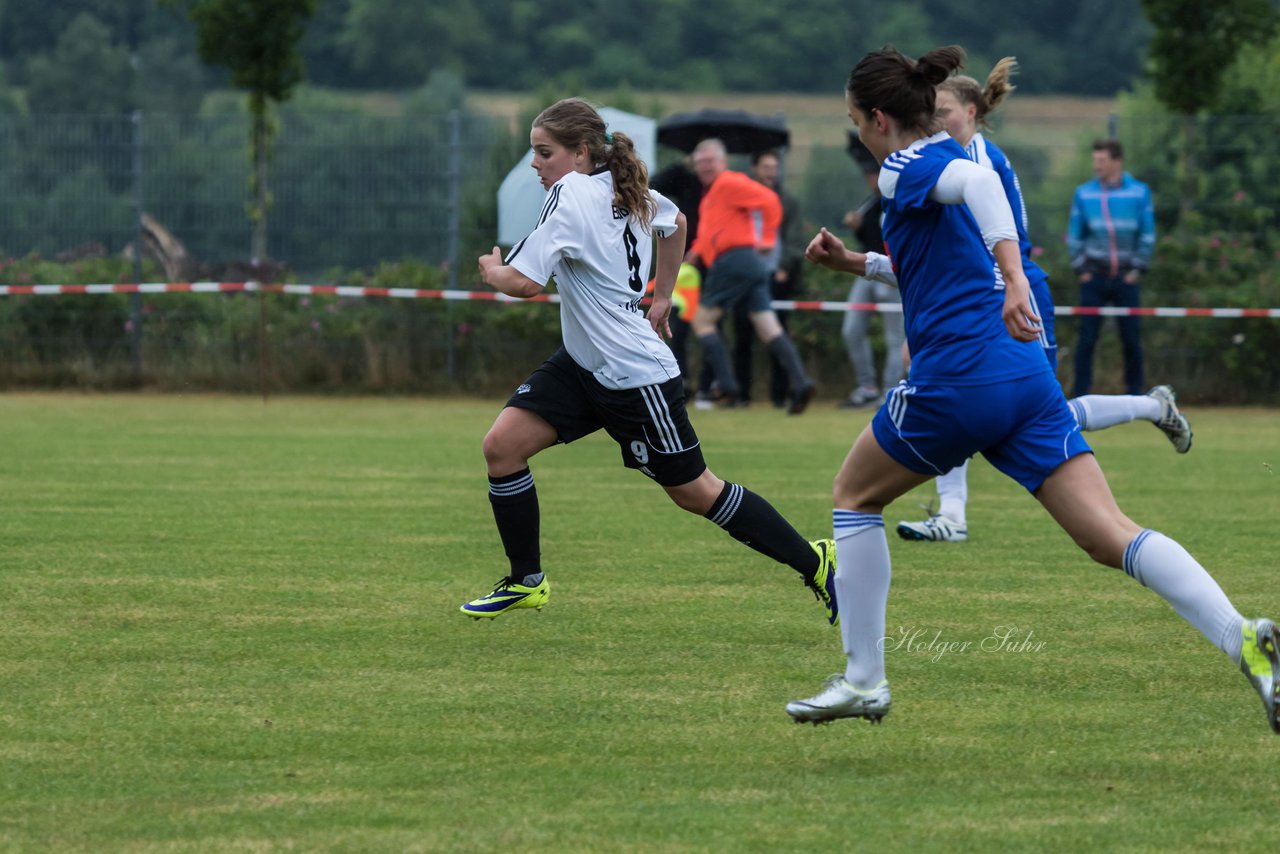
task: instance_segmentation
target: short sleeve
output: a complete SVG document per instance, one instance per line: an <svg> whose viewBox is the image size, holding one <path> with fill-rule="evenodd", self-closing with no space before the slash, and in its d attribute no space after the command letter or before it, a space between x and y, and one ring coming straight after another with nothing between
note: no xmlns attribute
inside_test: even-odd
<svg viewBox="0 0 1280 854"><path fill-rule="evenodd" d="M657 191L649 190L650 194L658 206L651 224L652 233L661 237L668 237L675 233L677 226L677 217L680 212L678 208L673 202Z"/></svg>
<svg viewBox="0 0 1280 854"><path fill-rule="evenodd" d="M889 206L902 210L931 208L938 204L929 196L937 181L944 163L939 158L922 156L913 152L896 152L884 161L879 179L880 189Z"/></svg>

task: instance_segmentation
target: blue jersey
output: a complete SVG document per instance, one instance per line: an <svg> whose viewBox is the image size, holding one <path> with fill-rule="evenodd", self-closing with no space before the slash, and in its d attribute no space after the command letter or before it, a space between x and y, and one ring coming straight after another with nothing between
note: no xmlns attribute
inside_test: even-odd
<svg viewBox="0 0 1280 854"><path fill-rule="evenodd" d="M977 163L996 172L1000 179L1014 216L1024 265L1031 261L1030 252L1032 245L1028 235L1027 214L1018 179L1010 161L999 147L979 133L975 133L964 150L967 157Z"/></svg>
<svg viewBox="0 0 1280 854"><path fill-rule="evenodd" d="M885 246L897 274L902 301L908 345L912 354L911 382L959 385L983 385L1050 371L1040 343L1018 341L1009 334L1003 322L1004 287L992 253L987 248L979 228L966 205L935 202L929 195L947 166L956 159L967 159L964 150L945 133L938 133L893 154L883 161L880 182L884 210L883 233Z"/></svg>
<svg viewBox="0 0 1280 854"><path fill-rule="evenodd" d="M1046 273L1032 260L1031 253L1032 244L1028 235L1026 207L1015 170L1005 153L994 143L977 133L964 148L966 156L975 162L996 172L1000 179L1015 219L1021 252L1024 271L1030 283L1032 308L1042 321L1041 343L1055 370L1057 365L1057 350L1054 319L1054 307Z"/></svg>

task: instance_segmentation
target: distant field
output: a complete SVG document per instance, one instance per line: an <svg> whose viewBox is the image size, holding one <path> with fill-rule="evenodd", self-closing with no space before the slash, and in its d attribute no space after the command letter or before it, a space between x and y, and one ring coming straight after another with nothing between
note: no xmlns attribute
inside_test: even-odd
<svg viewBox="0 0 1280 854"><path fill-rule="evenodd" d="M839 91L824 95L784 93L759 94L662 92L631 92L634 102L646 107L656 105L661 116L711 107L744 110L765 115L784 114L792 134L793 168L801 169L808 149L815 145L843 147L849 123ZM1033 96L1014 93L1000 109L1003 116L1001 128L1011 139L1048 146L1059 145L1074 153L1079 132L1100 136L1105 132L1108 113L1115 109L1115 99ZM468 97L481 110L506 119L514 126L521 113L529 108L530 96L524 93L471 92ZM607 104L612 93L585 93L585 95Z"/></svg>
<svg viewBox="0 0 1280 854"><path fill-rule="evenodd" d="M545 610L475 624L455 611L506 572L487 497L479 442L500 403L480 400L129 395L6 394L0 407L0 851L762 851L923 850L1192 851L1264 848L1280 807L1273 771L1280 742L1266 727L1259 701L1232 663L1123 572L1091 566L1021 490L978 461L971 474L970 543L952 545L893 542L889 636L916 638L887 654L895 709L882 725L793 726L782 709L842 666L838 635L794 575L732 541L708 521L680 512L643 476L621 468L616 447L598 435L534 460L552 598ZM1275 574L1275 524L1280 515L1280 419L1274 409L1191 410L1197 446L1183 458L1147 423L1089 435L1125 509L1200 555L1245 614L1280 613ZM764 408L695 414L711 467L765 495L810 537L830 531L830 477L868 415L825 405L794 419ZM890 507L887 521L919 517L928 487Z"/></svg>

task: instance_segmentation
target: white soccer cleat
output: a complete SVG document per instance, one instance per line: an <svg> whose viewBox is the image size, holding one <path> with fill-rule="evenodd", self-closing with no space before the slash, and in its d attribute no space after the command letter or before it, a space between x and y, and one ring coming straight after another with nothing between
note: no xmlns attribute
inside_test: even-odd
<svg viewBox="0 0 1280 854"><path fill-rule="evenodd" d="M967 541L967 526L939 514L934 514L921 522L899 522L896 528L898 535L904 540L927 541L962 542Z"/></svg>
<svg viewBox="0 0 1280 854"><path fill-rule="evenodd" d="M823 690L813 697L788 703L785 709L796 723L812 723L816 725L842 718L865 718L874 724L879 723L891 708L890 693L887 681L882 681L870 691L860 691L852 686L841 674L834 674L824 682Z"/></svg>
<svg viewBox="0 0 1280 854"><path fill-rule="evenodd" d="M1171 441L1177 453L1184 454L1190 450L1192 444L1193 432L1186 417L1181 414L1177 408L1175 391L1168 385L1158 385L1148 391L1147 395L1161 403L1161 415L1155 424Z"/></svg>

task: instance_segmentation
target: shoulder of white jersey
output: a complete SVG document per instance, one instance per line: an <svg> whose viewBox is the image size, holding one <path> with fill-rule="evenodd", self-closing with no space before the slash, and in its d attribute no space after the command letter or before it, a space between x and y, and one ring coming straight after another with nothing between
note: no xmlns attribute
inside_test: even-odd
<svg viewBox="0 0 1280 854"><path fill-rule="evenodd" d="M565 194L566 175L553 184L548 191L538 218L537 226L543 225L555 212L559 207L562 198Z"/></svg>
<svg viewBox="0 0 1280 854"><path fill-rule="evenodd" d="M589 211L603 199L612 199L612 176L607 170L590 174L573 171L567 173L554 184L549 192L549 198L543 209L543 217L553 214L556 206L568 204L571 208L581 212ZM541 216L539 222L544 221Z"/></svg>
<svg viewBox="0 0 1280 854"><path fill-rule="evenodd" d="M563 188L562 192L574 196L594 192L601 176L597 174L588 174L574 171L570 171L560 178L553 186L553 190L557 187ZM611 176L606 170L603 176L606 188L611 186Z"/></svg>

